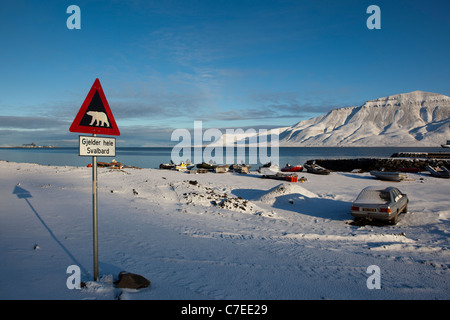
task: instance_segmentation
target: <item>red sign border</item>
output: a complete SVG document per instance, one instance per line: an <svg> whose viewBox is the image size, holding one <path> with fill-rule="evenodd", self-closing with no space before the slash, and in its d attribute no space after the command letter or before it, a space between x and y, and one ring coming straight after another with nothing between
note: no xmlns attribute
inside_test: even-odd
<svg viewBox="0 0 450 320"><path fill-rule="evenodd" d="M120 132L110 108L104 93L102 87L98 78L97 78L91 88L81 107L76 116L72 124L69 129L70 132L83 133L95 134L108 135L120 136ZM90 104L93 97L96 92L98 92L102 102L112 128L102 127L80 126L81 121L86 112L86 111Z"/></svg>

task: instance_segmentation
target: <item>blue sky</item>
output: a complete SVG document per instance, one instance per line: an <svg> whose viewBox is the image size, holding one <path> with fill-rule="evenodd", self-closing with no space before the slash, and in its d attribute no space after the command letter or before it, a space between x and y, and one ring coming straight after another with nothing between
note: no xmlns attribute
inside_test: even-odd
<svg viewBox="0 0 450 320"><path fill-rule="evenodd" d="M231 0L179 1L36 1L2 1L0 5L0 66L0 145L19 145L23 143L51 144L61 146L77 146L78 134L67 131L95 79L99 78L121 133L117 146L169 145L172 131L176 128L192 129L194 120L203 120L203 128L268 128L286 126L323 114L334 108L360 105L370 99L418 90L450 95L449 1L332 0L302 1ZM381 8L381 30L371 30L366 27L367 7L374 4ZM66 25L68 5L77 4L81 10L81 30L69 30Z"/></svg>

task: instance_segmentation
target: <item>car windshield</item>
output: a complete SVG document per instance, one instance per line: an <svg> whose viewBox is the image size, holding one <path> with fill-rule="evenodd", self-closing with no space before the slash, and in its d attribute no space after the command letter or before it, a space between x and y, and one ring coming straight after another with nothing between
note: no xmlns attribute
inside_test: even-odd
<svg viewBox="0 0 450 320"><path fill-rule="evenodd" d="M380 190L365 190L357 197L356 202L365 203L386 203L390 202L390 193L386 191Z"/></svg>

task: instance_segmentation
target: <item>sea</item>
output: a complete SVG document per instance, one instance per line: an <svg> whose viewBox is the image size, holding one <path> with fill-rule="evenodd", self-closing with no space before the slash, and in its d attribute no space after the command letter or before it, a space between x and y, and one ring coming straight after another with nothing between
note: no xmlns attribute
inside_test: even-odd
<svg viewBox="0 0 450 320"><path fill-rule="evenodd" d="M273 159L272 163L282 167L287 164L294 165L302 165L309 160L326 159L382 158L389 158L392 154L400 152L422 153L433 152L440 152L445 151L440 147L280 147L278 150L278 156L273 158L269 151L268 156ZM77 147L59 147L55 148L0 148L0 160L5 161L23 163L34 163L42 165L59 166L86 166L92 162L92 157L78 156L79 151ZM116 147L116 157L97 157L97 161L111 162L113 159L127 166L132 166L142 168L159 168L160 163L169 163L172 157L173 147ZM251 164L255 169L264 164L260 161L260 157L257 157L255 163L245 160L250 159L249 154L249 148L245 148L245 156L234 162L239 164L243 162L247 164ZM233 150L233 155L237 156L237 150ZM193 159L186 157L186 161ZM223 157L226 158L226 150ZM192 150L191 155L195 152Z"/></svg>

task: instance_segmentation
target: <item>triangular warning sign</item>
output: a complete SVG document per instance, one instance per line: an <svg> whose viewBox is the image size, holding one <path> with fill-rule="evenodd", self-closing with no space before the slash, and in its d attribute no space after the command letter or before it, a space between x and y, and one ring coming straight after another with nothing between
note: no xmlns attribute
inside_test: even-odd
<svg viewBox="0 0 450 320"><path fill-rule="evenodd" d="M108 135L114 135L119 136L120 132L118 128L103 91L99 79L96 79L80 109L69 129L70 132L85 133Z"/></svg>

